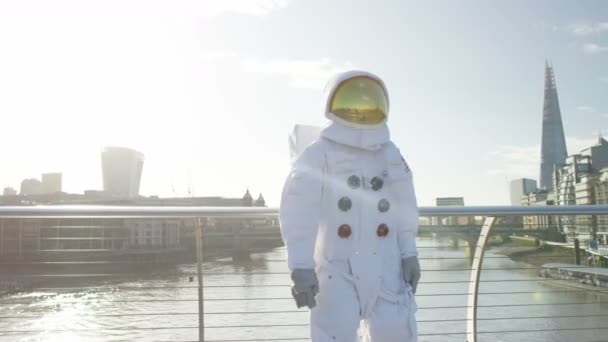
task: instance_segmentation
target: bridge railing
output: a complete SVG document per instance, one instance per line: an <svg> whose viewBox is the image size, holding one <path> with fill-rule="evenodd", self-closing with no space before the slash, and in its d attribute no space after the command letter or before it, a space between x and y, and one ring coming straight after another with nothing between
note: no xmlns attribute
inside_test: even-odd
<svg viewBox="0 0 608 342"><path fill-rule="evenodd" d="M257 218L277 215L277 210L272 208L132 207L83 206L48 206L44 207L0 207L0 253L1 278L13 279L24 280L29 284L29 291L0 297L0 337L45 336L102 336L106 339L201 341L229 341L308 340L306 310L294 310L289 291L289 277L283 250L253 256L251 261L238 264L227 263L222 258L203 264L204 218ZM498 218L527 216L560 217L608 215L608 206L549 206L545 207L421 207L420 216L432 218L459 217L483 217L483 226L473 246L455 246L435 240L419 246L423 275L418 292L420 340L459 341L478 341L478 336L486 337L512 335L514 339L526 339L525 334L586 333L608 330L605 326L588 324L608 318L604 297L608 290L601 288L588 288L561 283L551 278L531 278L530 274L546 268L527 264L503 265L510 257L500 254L485 255L488 242ZM57 225L58 229L81 229L65 227L93 227L91 222L83 224L82 220L103 220L148 218L177 219L192 222L196 264L181 265L188 279L169 282L141 283L122 267L98 273L82 272L72 266L93 267L126 263L138 265L143 268L149 260L102 260L91 258L95 254L116 251L108 248L70 248L54 250L65 257L57 261L8 259L1 251L8 244L26 240L22 232L10 239L6 238L5 231L11 230L10 224L33 218L43 218L53 220L80 220L80 225ZM90 305L90 311L77 313L103 322L95 328L86 325L75 327L69 323L78 316L72 312L78 305ZM99 240L104 246L125 236L91 236L75 238L91 247ZM562 262L575 261L575 255L563 252L533 256ZM544 296L558 296L562 294L587 296L585 300L547 302L542 300ZM521 326L513 328L511 322L535 322L531 329ZM47 268L57 266L66 272L49 274ZM168 319L179 317L182 324L167 324ZM109 305L110 309L96 310L101 303ZM578 320L579 324L561 323L565 320ZM560 308L549 313L542 308ZM543 285L521 287L520 284ZM26 265L29 272L21 272ZM486 285L491 291L482 291Z"/></svg>

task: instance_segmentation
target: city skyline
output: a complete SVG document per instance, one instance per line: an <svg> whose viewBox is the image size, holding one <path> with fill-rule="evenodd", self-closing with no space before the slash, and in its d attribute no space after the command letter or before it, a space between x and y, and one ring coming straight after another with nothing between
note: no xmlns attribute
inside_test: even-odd
<svg viewBox="0 0 608 342"><path fill-rule="evenodd" d="M419 204L430 205L436 197L463 196L469 205L509 203L508 181L518 178L539 178L544 61L550 59L557 73L561 109L569 151L579 151L596 141L598 132L608 127L608 67L605 62L608 52L608 4L597 0L574 4L564 1L513 1L506 4L488 4L477 1L446 2L383 1L370 8L366 2L276 1L186 1L170 4L140 2L91 4L62 0L52 4L0 3L0 42L4 48L0 58L0 110L5 117L0 143L2 162L0 186L17 188L21 180L49 171L62 171L64 191L73 193L102 188L99 156L102 146L119 145L142 151L146 156L146 170L141 177L141 195L184 196L188 194L240 196L247 187L263 192L269 205L276 205L289 166L288 135L296 124L325 125L320 103L323 84L334 71L354 68L368 69L380 75L386 82L392 100L389 120L392 136L413 169ZM348 6L348 16L340 12Z"/></svg>
<svg viewBox="0 0 608 342"><path fill-rule="evenodd" d="M534 182L535 185L537 181L536 179L519 178L510 180L510 193L511 205L519 205L519 201L515 201L513 196L513 183L524 181ZM11 186L3 187L4 191L15 191L14 196L26 196L31 194L24 194L23 190L19 191ZM21 182L20 188L23 189L23 183L27 181L37 181L42 187L44 181L42 183L36 178L24 178ZM104 192L107 191L93 188L86 188L80 193L85 193L88 191ZM43 181L44 177L50 175L58 175L60 178L63 174L59 172L54 172L50 173L43 173L42 176ZM142 154L127 147L111 146L112 149L117 149L132 150L132 152ZM432 199L435 203L439 198L458 198L462 199L464 197L445 197L438 195ZM189 188L188 193L185 195L177 197L200 197L194 195ZM223 194L205 194L201 197L206 197L223 196ZM150 194L146 196L142 195L144 197L154 197L159 196L156 194ZM583 150L588 149L594 145L584 146ZM263 198L262 192L260 192L259 198ZM48 191L44 191L41 193L53 193ZM600 133L599 139L602 140L603 138ZM576 155L580 153L580 150L574 153ZM246 193L249 194L249 188L247 188ZM103 161L102 163L102 174L103 172ZM174 191L172 195L177 195ZM528 194L525 190L523 193ZM59 184L61 184L61 180L59 180ZM108 148L109 147L105 147L104 150ZM527 192L533 192L532 190ZM126 197L132 197L131 195ZM59 185L60 189L61 185ZM542 171L542 164L541 169Z"/></svg>

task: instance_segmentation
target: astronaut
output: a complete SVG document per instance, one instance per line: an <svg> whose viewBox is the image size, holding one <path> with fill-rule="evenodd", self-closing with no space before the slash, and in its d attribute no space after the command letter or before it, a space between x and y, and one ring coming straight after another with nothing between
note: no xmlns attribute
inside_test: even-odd
<svg viewBox="0 0 608 342"><path fill-rule="evenodd" d="M319 138L304 150L295 161L283 189L280 211L281 234L287 248L288 262L293 283L292 294L298 307L308 306L311 310L311 337L313 342L354 342L363 336L373 342L417 342L415 291L420 277L420 271L415 240L418 227L418 212L411 171L397 147L391 142L387 122L389 102L386 87L379 77L365 71L349 71L338 75L326 86L324 111L331 124L322 130ZM359 329L362 322L364 329Z"/></svg>

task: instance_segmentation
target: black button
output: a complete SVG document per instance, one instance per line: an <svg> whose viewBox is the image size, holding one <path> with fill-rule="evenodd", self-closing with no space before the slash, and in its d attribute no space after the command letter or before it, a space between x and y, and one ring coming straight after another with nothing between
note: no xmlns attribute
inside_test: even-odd
<svg viewBox="0 0 608 342"><path fill-rule="evenodd" d="M373 177L371 180L371 188L375 191L376 191L380 190L383 186L383 182L382 178L378 177Z"/></svg>
<svg viewBox="0 0 608 342"><path fill-rule="evenodd" d="M356 189L360 187L361 185L361 181L359 177L355 175L351 175L348 179L348 184L350 188Z"/></svg>
<svg viewBox="0 0 608 342"><path fill-rule="evenodd" d="M352 202L350 198L346 197L342 197L338 202L338 206L340 210L345 211L345 212L350 210L352 207Z"/></svg>
<svg viewBox="0 0 608 342"><path fill-rule="evenodd" d="M378 203L378 210L383 213L388 211L390 208L390 203L389 201L385 199L381 199Z"/></svg>

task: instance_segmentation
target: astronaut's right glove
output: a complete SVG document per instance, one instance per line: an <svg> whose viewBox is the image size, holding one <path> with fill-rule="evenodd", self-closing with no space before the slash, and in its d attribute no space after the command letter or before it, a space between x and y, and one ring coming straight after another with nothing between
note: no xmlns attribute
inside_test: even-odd
<svg viewBox="0 0 608 342"><path fill-rule="evenodd" d="M421 275L420 265L417 256L407 257L402 259L402 265L401 263L403 275L405 282L410 284L412 288L413 293L416 293L417 286Z"/></svg>
<svg viewBox="0 0 608 342"><path fill-rule="evenodd" d="M309 307L311 310L316 304L314 296L319 292L319 287L317 277L315 271L311 269L295 269L291 275L294 285L292 288L292 295L296 302L298 308L305 306Z"/></svg>

